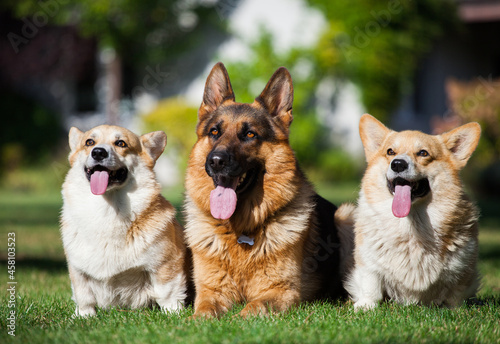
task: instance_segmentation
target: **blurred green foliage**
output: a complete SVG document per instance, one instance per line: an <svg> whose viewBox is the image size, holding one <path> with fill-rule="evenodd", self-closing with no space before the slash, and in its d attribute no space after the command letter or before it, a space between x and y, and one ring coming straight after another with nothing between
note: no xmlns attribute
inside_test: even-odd
<svg viewBox="0 0 500 344"><path fill-rule="evenodd" d="M402 96L410 90L418 61L431 47L433 42L444 32L457 25L455 2L448 0L387 0L360 0L348 2L325 0L307 0L308 4L320 10L327 19L327 27L313 48L298 48L279 53L274 49L271 35L262 30L261 39L253 44L251 56L244 62L226 63L238 102L251 102L260 93L274 71L282 65L290 69L294 83L294 121L291 128L290 142L304 167L327 171L321 174L327 179L358 178L358 166L349 155L332 146L329 132L316 114L315 101L317 86L325 77L339 83L347 79L360 89L363 104L369 112L384 121L397 106ZM101 45L114 47L126 67L167 61L197 45L202 37L199 33L209 26L222 28L226 23L218 17L214 8L218 2L208 1L147 0L70 0L60 1L4 0L0 5L0 9L8 9L19 18L31 16L41 11L47 15L50 24L76 25L84 35L97 37ZM169 99L160 103L157 109L145 117L146 126L153 131L163 127L170 139L166 150L174 149L186 157L195 139L194 129L197 111L178 99ZM12 146L3 154L16 157L18 147Z"/></svg>
<svg viewBox="0 0 500 344"><path fill-rule="evenodd" d="M48 26L75 26L83 36L92 37L98 41L101 48L111 47L115 50L122 63L123 69L127 71L125 81L129 82L134 78L129 76L144 70L140 66L157 64L178 58L180 54L197 46L202 38L204 31L207 27L224 29L225 21L221 20L214 9L216 2L204 1L153 0L49 0L43 1L21 0L3 0L0 4L0 12L7 12L36 28L37 32ZM59 114L48 111L40 105L26 99L2 94L0 108L5 119L0 134L0 170L12 169L25 162L30 163L50 157L62 136L59 123ZM57 78L61 76L51 75L45 78ZM63 44L54 40L53 44ZM49 45L42 49L52 49ZM52 61L55 65L61 61ZM68 49L64 46L60 49Z"/></svg>
<svg viewBox="0 0 500 344"><path fill-rule="evenodd" d="M389 115L398 105L402 96L411 89L418 62L432 46L436 39L446 31L458 27L455 2L450 0L390 0L386 1L372 0L341 1L319 0L306 0L309 4L319 9L325 16L328 22L327 30L323 33L315 50L315 62L322 75L328 75L354 82L361 89L362 101L368 112L382 120L387 120Z"/></svg>
<svg viewBox="0 0 500 344"><path fill-rule="evenodd" d="M2 115L2 124L0 128L0 171L10 170L14 170L24 164L28 164L39 163L46 159L54 153L54 148L59 142L62 131L59 115L32 100L13 93L4 93L0 99L0 108Z"/></svg>
<svg viewBox="0 0 500 344"><path fill-rule="evenodd" d="M271 35L262 30L260 39L251 46L252 55L244 62L226 64L236 96L238 101L251 102L259 93L276 68L283 65L290 70L294 83L295 94L294 103L294 122L291 128L290 142L302 164L321 180L342 180L359 178L363 167L358 161L360 157L353 157L342 151L331 142L327 128L317 116L315 106L317 86L325 79L332 80L339 86L346 81L352 82L361 90L361 100L367 111L383 121L387 121L389 116L398 106L403 95L410 92L418 63L425 53L429 51L436 39L446 31L459 27L455 3L449 0L436 1L432 0L411 1L407 0L378 1L374 0L359 0L352 2L321 0L306 0L310 5L319 9L327 19L327 26L315 46L311 48L296 48L286 52L278 52L274 49Z"/></svg>
<svg viewBox="0 0 500 344"><path fill-rule="evenodd" d="M176 97L161 100L152 112L143 115L143 121L146 131L164 130L167 135L167 144L165 152L172 152L181 158L182 169L186 167L190 151L196 141L195 129L197 121L197 108L190 105L182 98Z"/></svg>
<svg viewBox="0 0 500 344"><path fill-rule="evenodd" d="M302 163L311 166L315 164L319 158L319 154L328 147L328 131L320 122L311 106L314 100L315 82L318 78L315 68L305 56L306 51L295 50L283 55L277 53L273 48L271 34L262 30L260 39L252 45L252 55L249 61L241 62L234 62L225 64L229 74L237 102L251 103L262 91L274 72L281 66L285 66L292 74L294 91L293 120L290 131L290 143ZM309 72L305 75L293 72L297 67L306 68Z"/></svg>
<svg viewBox="0 0 500 344"><path fill-rule="evenodd" d="M0 9L8 9L16 16L20 18L25 17L29 18L38 14L47 17L50 25L76 25L83 35L97 38L101 46L114 48L122 58L125 63L154 63L163 62L166 56L172 57L195 46L201 38L195 33L207 25L221 27L225 25L216 14L214 7L215 3L206 1L146 0L55 0L43 1L21 0L3 0Z"/></svg>
<svg viewBox="0 0 500 344"><path fill-rule="evenodd" d="M465 170L465 175L474 181L480 188L483 193L497 196L500 192L500 90L498 85L500 85L500 79L492 79L491 76L488 78L479 77L474 80L465 82L452 79L448 79L446 88L451 111L449 119L454 120L459 123L478 122L481 126L481 138L477 148L469 163L469 167Z"/></svg>
<svg viewBox="0 0 500 344"><path fill-rule="evenodd" d="M252 102L259 95L274 72L281 66L285 66L292 75L294 91L293 116L293 122L290 129L290 144L294 150L299 162L314 180L321 181L353 180L359 178L361 168L354 158L337 147L332 146L330 131L317 116L315 106L315 94L318 83L324 77L323 72L316 63L315 49L295 48L287 52L280 54L273 47L273 40L271 34L261 29L260 38L251 45L252 56L246 61L225 63L238 102Z"/></svg>

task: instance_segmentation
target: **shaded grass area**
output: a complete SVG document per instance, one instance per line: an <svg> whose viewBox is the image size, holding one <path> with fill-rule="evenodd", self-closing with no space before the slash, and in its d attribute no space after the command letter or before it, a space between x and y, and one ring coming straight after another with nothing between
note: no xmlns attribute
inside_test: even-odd
<svg viewBox="0 0 500 344"><path fill-rule="evenodd" d="M500 343L500 212L500 202L496 200L480 200L479 204L483 213L480 233L480 269L483 275L483 287L479 294L479 304L466 305L454 310L413 306L404 307L391 303L386 303L374 311L365 313L354 313L351 302L303 304L290 312L262 319L254 318L244 320L234 316L243 306L238 306L218 321L192 321L187 318L193 313L191 307L176 315L165 315L157 309L125 310L99 310L97 317L90 319L73 319L74 305L71 299L71 289L58 228L58 218L62 200L58 193L23 194L7 192L0 192L0 284L3 289L0 307L0 342L41 343L114 342L154 343L158 342L179 343L317 343L340 342L372 343L376 342L405 343L409 342L430 343L471 342ZM16 332L16 337L9 336L6 329L8 309L6 243L7 234L12 232L16 234ZM334 187L316 186L323 196L338 205L344 201L355 201L357 193L357 184ZM182 190L173 189L163 192L179 209L182 201Z"/></svg>

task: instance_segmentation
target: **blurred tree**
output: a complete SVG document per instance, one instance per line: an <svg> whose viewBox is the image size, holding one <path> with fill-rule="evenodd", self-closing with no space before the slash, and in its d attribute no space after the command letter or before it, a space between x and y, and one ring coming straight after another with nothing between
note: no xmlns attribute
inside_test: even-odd
<svg viewBox="0 0 500 344"><path fill-rule="evenodd" d="M327 179L356 178L359 167L350 157L333 146L327 130L315 114L317 88L323 80L331 80L338 85L345 81L353 82L360 89L363 105L375 116L384 121L399 105L402 96L410 91L418 62L442 33L458 25L455 3L449 0L422 0L418 1L402 0L379 1L373 0L359 0L352 2L321 0L306 0L309 4L320 9L327 19L327 27L313 48L299 48L283 53L275 52L270 34L262 32L260 40L251 46L252 55L247 61L226 64L229 74L238 76L231 80L238 99L249 103L262 90L268 78L281 64L291 70L295 89L294 110L294 120L290 141L301 162L322 172Z"/></svg>
<svg viewBox="0 0 500 344"><path fill-rule="evenodd" d="M361 90L363 104L370 113L382 120L386 120L389 114L398 106L402 95L410 91L419 59L432 47L432 43L445 31L458 25L455 2L450 0L421 0L417 1L405 0L394 0L384 1L372 0L342 1L318 0L307 0L309 4L321 10L328 20L328 27L320 39L316 49L316 62L323 75L329 75L354 82Z"/></svg>
<svg viewBox="0 0 500 344"><path fill-rule="evenodd" d="M462 82L453 78L448 79L446 83L446 88L451 110L448 117L458 117L458 125L474 121L479 123L482 128L482 143L475 155L479 157L475 160L485 167L493 161L500 161L500 90L497 85L500 85L500 79L487 79L479 77L472 81ZM454 129L451 127L445 129L449 130Z"/></svg>
<svg viewBox="0 0 500 344"><path fill-rule="evenodd" d="M249 61L225 63L236 97L236 101L250 103L262 92L266 84L274 72L281 66L288 68L292 75L294 91L293 113L294 117L291 129L290 142L301 162L307 165L313 165L318 159L320 153L328 147L328 132L318 119L312 106L316 87L316 82L319 78L315 65L311 63L312 53L303 49L295 49L285 54L279 54L273 48L272 36L268 32L261 30L260 39L251 45L252 55Z"/></svg>
<svg viewBox="0 0 500 344"><path fill-rule="evenodd" d="M151 112L144 114L143 121L145 127L144 132L154 131L161 127L167 134L167 141L166 152L173 152L176 156L181 157L181 167L183 170L186 166L190 151L196 141L196 136L195 129L197 121L197 108L190 105L182 98L176 97L161 100Z"/></svg>
<svg viewBox="0 0 500 344"><path fill-rule="evenodd" d="M214 8L217 2L211 1L147 0L140 1L134 0L51 0L43 1L21 0L4 0L0 6L0 10L7 9L25 22L26 28L22 35L12 35L8 37L12 44L21 49L23 44L28 44L31 37L25 37L24 32L30 36L32 32L48 24L77 26L83 35L97 38L102 52L101 59L106 69L106 87L108 91L106 105L110 123L116 123L122 83L122 74L123 66L135 66L139 63L151 64L163 62L167 55L172 56L189 49L198 43L200 36L192 33L206 25L219 26L223 25ZM162 77L161 72L156 71L156 77Z"/></svg>
<svg viewBox="0 0 500 344"><path fill-rule="evenodd" d="M217 1L149 0L138 1L134 0L2 0L0 4L0 32L4 32L0 60L5 63L0 77L4 83L0 88L15 91L14 82L31 78L43 80L40 85L54 84L59 80L82 78L82 73L89 73L88 68L82 68L86 60L95 65L93 44L97 42L100 60L105 67L106 79L108 123L115 123L122 93L132 91L126 88L138 85L138 80L144 80L144 73L155 82L160 78L166 78L165 72L159 68L160 63L171 60L199 45L208 28L224 31L225 21L217 15ZM4 92L0 100L0 108L5 111L4 125L0 137L0 171L14 168L23 163L39 161L53 153L61 134L58 114L22 97ZM21 61L25 63L17 63L22 69L9 69L8 61ZM81 36L93 39L73 39L75 29ZM82 40L90 49L82 50ZM81 52L91 51L89 58Z"/></svg>
<svg viewBox="0 0 500 344"><path fill-rule="evenodd" d="M0 174L3 170L10 171L14 171L24 163L37 163L48 157L55 144L58 143L60 133L59 128L59 117L51 111L32 100L14 93L9 92L0 97L0 108L9 112L1 115L7 117L2 121L9 124L0 126Z"/></svg>
<svg viewBox="0 0 500 344"><path fill-rule="evenodd" d="M77 26L84 35L98 38L103 47L112 47L124 60L139 61L145 61L152 63L164 61L166 48L172 53L186 50L196 44L198 37L189 34L195 29L208 23L218 26L222 25L220 18L216 16L214 8L216 1L144 0L51 0L43 1L21 0L3 0L0 9L9 9L16 16L39 27L49 24Z"/></svg>

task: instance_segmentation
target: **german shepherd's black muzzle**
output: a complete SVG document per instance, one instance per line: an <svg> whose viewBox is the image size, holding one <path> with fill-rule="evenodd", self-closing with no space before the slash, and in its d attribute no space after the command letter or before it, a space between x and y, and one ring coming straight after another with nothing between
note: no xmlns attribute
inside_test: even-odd
<svg viewBox="0 0 500 344"><path fill-rule="evenodd" d="M216 151L212 151L208 156L206 161L205 168L207 173L214 181L215 186L219 186L230 187L233 180L240 177L243 173L243 169L233 154L227 151L220 150Z"/></svg>
<svg viewBox="0 0 500 344"><path fill-rule="evenodd" d="M250 162L245 159L238 159L234 153L226 150L213 150L208 156L206 160L205 167L206 172L213 180L215 187L220 186L233 188L239 193L244 191L252 187L256 181L262 167L257 161Z"/></svg>

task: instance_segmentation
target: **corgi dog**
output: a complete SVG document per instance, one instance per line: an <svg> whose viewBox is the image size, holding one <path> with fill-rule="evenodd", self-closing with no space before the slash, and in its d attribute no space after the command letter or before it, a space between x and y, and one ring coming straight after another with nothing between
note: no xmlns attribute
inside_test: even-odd
<svg viewBox="0 0 500 344"><path fill-rule="evenodd" d="M103 308L114 307L137 308L157 304L165 311L178 311L186 299L187 281L186 251L182 228L175 218L175 209L160 193L161 189L153 170L156 161L163 151L166 144L166 134L160 130L139 137L127 129L115 126L102 125L85 132L73 127L69 133L69 144L71 151L69 155L70 169L65 179L62 190L63 204L61 219L61 234L69 272L77 316L91 316L96 314L96 305Z"/></svg>
<svg viewBox="0 0 500 344"><path fill-rule="evenodd" d="M428 135L418 131L406 131L398 132L390 130L372 116L366 114L361 117L359 128L367 162L367 168L363 178L357 208L353 213L355 220L355 248L354 257L355 265L346 283L346 287L357 309L369 309L375 307L381 299L388 298L404 304L438 305L452 307L475 295L479 285L479 275L476 267L478 256L478 210L465 194L460 178L460 171L465 165L478 144L481 131L479 124L470 123L440 135Z"/></svg>

